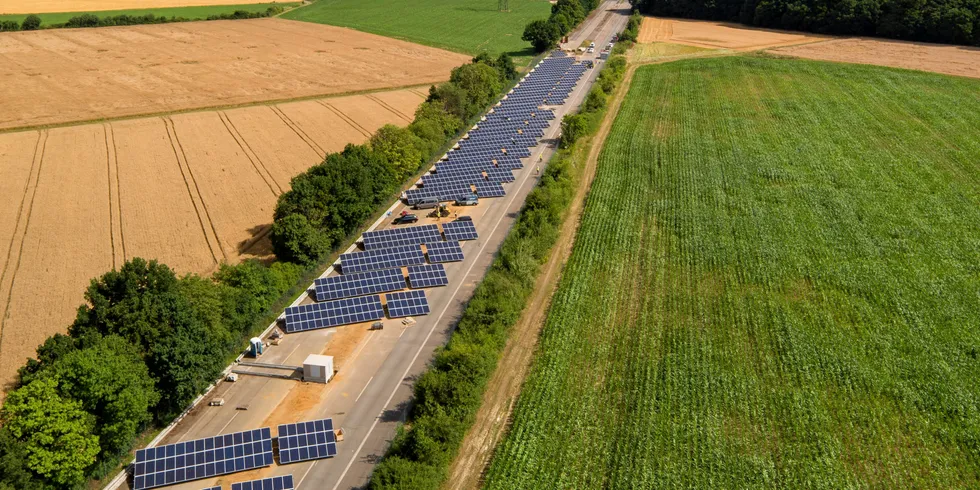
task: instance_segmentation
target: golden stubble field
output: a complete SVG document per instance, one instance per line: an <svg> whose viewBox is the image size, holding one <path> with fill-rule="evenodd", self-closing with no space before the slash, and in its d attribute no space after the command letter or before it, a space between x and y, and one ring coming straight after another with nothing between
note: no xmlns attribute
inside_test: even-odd
<svg viewBox="0 0 980 490"><path fill-rule="evenodd" d="M0 13L13 14L35 13L84 12L111 10L142 9L193 6L228 5L237 5L247 3L242 0L33 0L29 1L19 0L0 0Z"/></svg>
<svg viewBox="0 0 980 490"><path fill-rule="evenodd" d="M752 51L765 49L774 54L827 61L867 64L926 71L944 74L980 78L980 48L868 38L842 38L805 33L754 28L737 24L722 22L646 17L643 22L638 39L640 43L670 43L704 48L737 51Z"/></svg>
<svg viewBox="0 0 980 490"><path fill-rule="evenodd" d="M0 378L6 384L42 340L67 328L90 280L136 256L163 261L180 272L210 273L222 261L236 262L243 257L264 257L270 252L267 237L277 197L288 188L290 178L323 159L324 153L341 150L346 143L361 143L383 124L407 125L424 96L425 87L387 92L160 116L0 134L0 308L3 312L0 342Z"/></svg>
<svg viewBox="0 0 980 490"><path fill-rule="evenodd" d="M470 59L464 55L338 27L272 18L247 20L197 22L154 25L0 33L0 130L41 126L209 108L429 84L447 79L450 70Z"/></svg>

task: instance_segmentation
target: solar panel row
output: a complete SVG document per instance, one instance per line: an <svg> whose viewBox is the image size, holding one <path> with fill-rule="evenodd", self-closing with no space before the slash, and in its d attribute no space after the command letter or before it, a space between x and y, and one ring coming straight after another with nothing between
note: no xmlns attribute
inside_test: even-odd
<svg viewBox="0 0 980 490"><path fill-rule="evenodd" d="M286 308L285 331L289 333L356 323L378 320L385 317L379 295L373 295L295 306Z"/></svg>
<svg viewBox="0 0 980 490"><path fill-rule="evenodd" d="M293 475L284 475L236 483L232 484L231 490L294 490Z"/></svg>
<svg viewBox="0 0 980 490"><path fill-rule="evenodd" d="M462 250L458 241L447 241L443 242L436 242L426 245L429 263L441 263L462 261L464 258Z"/></svg>
<svg viewBox="0 0 980 490"><path fill-rule="evenodd" d="M428 314L430 310L425 294L424 290L410 290L405 292L390 293L386 295L386 300L388 309L389 317L396 318L411 316L416 316Z"/></svg>
<svg viewBox="0 0 980 490"><path fill-rule="evenodd" d="M421 225L411 227L386 229L374 231L370 231L363 233L362 238L365 250L372 250L400 246L421 244L431 241L441 240L441 235L437 225Z"/></svg>
<svg viewBox="0 0 980 490"><path fill-rule="evenodd" d="M414 266L408 268L410 287L414 289L432 287L444 286L448 285L448 278L443 264L426 264L428 265Z"/></svg>
<svg viewBox="0 0 980 490"><path fill-rule="evenodd" d="M443 224L443 231L447 241L458 241L475 240L479 237L472 221L468 220L455 220L450 222Z"/></svg>
<svg viewBox="0 0 980 490"><path fill-rule="evenodd" d="M286 464L316 459L332 457L337 454L335 433L333 428L332 419L319 420L279 425L279 455L281 464Z"/></svg>
<svg viewBox="0 0 980 490"><path fill-rule="evenodd" d="M385 269L360 273L348 274L315 279L314 285L316 300L320 302L356 296L399 290L405 288L405 279L400 269ZM436 226L436 231L441 237L441 233Z"/></svg>
<svg viewBox="0 0 980 490"><path fill-rule="evenodd" d="M222 435L138 450L134 467L133 490L142 490L267 466L273 463L271 435L270 428L264 428Z"/></svg>
<svg viewBox="0 0 980 490"><path fill-rule="evenodd" d="M425 260L419 245L408 245L396 247L344 254L340 255L341 271L345 274L363 272L374 270L401 267L422 264Z"/></svg>

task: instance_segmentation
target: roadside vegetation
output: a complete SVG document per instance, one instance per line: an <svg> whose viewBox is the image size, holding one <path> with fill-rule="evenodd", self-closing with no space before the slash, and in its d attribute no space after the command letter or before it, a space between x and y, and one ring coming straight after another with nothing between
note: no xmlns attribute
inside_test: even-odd
<svg viewBox="0 0 980 490"><path fill-rule="evenodd" d="M551 8L551 15L546 19L536 19L527 24L523 32L522 39L530 43L535 52L541 53L555 48L563 37L567 35L588 16L591 11L598 7L600 0L558 0Z"/></svg>
<svg viewBox="0 0 980 490"><path fill-rule="evenodd" d="M402 188L460 132L462 128L516 80L517 72L509 56L479 55L473 62L454 69L449 82L431 88L429 100L418 109L415 120L407 128L385 125L364 145L350 145L292 180L292 189L280 196L271 237L278 260L267 265L254 261L222 266L212 277L178 276L166 265L136 258L92 281L67 335L55 334L37 349L37 357L20 369L19 386L9 392L0 414L0 488L29 489L82 488L88 478L103 478L127 458L137 438L149 428L166 426L219 377L224 367L240 353L249 338L262 331L291 299L302 291L330 254L346 244L369 217L380 212Z"/></svg>
<svg viewBox="0 0 980 490"><path fill-rule="evenodd" d="M521 39L522 29L529 21L547 17L551 5L545 0L507 0L507 10L500 12L498 2L485 0L427 0L405 1L375 0L318 0L312 4L283 14L283 18L347 27L362 31L414 42L430 46L474 55L485 52L495 56L505 53L515 58L518 65L523 65L534 54Z"/></svg>
<svg viewBox="0 0 980 490"><path fill-rule="evenodd" d="M825 2L818 0L632 0L633 5L645 14L702 19L732 21L754 26L815 32L826 34L874 36L910 40L980 46L980 0L945 0L926 2L913 2L901 0L859 0L844 2Z"/></svg>
<svg viewBox="0 0 980 490"><path fill-rule="evenodd" d="M45 13L41 14L12 14L0 15L0 31L9 31L63 28L96 27L184 22L203 20L224 20L257 18L278 15L287 9L300 5L297 1L290 3L262 3L254 4L140 9L86 12Z"/></svg>
<svg viewBox="0 0 980 490"><path fill-rule="evenodd" d="M372 475L369 489L437 489L443 484L453 459L480 406L487 382L496 368L511 328L519 319L531 296L535 282L543 264L548 260L578 183L584 163L581 152L577 152L574 144L566 143L563 129L561 149L550 160L537 186L528 196L515 225L504 242L490 269L470 300L447 345L438 351L432 365L415 383L413 405L407 421ZM594 131L605 112L607 99L622 79L625 62L619 54L627 47L620 43L610 61L617 60L600 74L601 83L596 84L580 114L564 117L588 122L576 139Z"/></svg>
<svg viewBox="0 0 980 490"><path fill-rule="evenodd" d="M517 403L510 432L497 449L486 477L486 488L974 488L980 485L980 386L980 305L979 230L980 81L878 67L784 59L756 55L680 61L639 68L603 151L574 247L553 300L534 364Z"/></svg>

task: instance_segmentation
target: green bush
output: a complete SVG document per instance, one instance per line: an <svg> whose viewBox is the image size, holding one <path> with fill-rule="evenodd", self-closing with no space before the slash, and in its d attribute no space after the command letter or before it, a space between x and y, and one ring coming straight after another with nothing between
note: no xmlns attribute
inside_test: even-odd
<svg viewBox="0 0 980 490"><path fill-rule="evenodd" d="M96 27L100 26L100 19L96 15L87 13L79 16L72 17L65 23L65 27L72 28L79 28Z"/></svg>
<svg viewBox="0 0 980 490"><path fill-rule="evenodd" d="M21 30L29 31L32 30L36 30L40 28L42 22L40 16L33 14L26 16L21 25Z"/></svg>
<svg viewBox="0 0 980 490"><path fill-rule="evenodd" d="M20 25L14 21L7 20L5 21L0 21L0 32L11 31L16 31L20 30Z"/></svg>

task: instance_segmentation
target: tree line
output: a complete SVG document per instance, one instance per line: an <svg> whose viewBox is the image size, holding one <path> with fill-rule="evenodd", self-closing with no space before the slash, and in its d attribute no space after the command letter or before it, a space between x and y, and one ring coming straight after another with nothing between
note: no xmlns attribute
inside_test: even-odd
<svg viewBox="0 0 980 490"><path fill-rule="evenodd" d="M131 15L125 14L101 17L91 13L86 13L69 18L66 22L48 25L44 28L83 28L136 25L171 23L176 22L187 22L201 19L196 19L174 16L170 17L160 16L150 13L142 15ZM213 14L208 16L205 20L228 20L261 18L273 16L283 12L284 8L280 6L272 6L263 11L255 11L237 10L231 13ZM0 21L0 31L27 31L40 29L42 25L42 18L34 13L24 18L21 25L14 21Z"/></svg>
<svg viewBox="0 0 980 490"><path fill-rule="evenodd" d="M504 89L515 80L517 73L511 58L505 53L496 58L484 54L453 70L448 82L431 87L426 101L417 108L413 122L405 128L389 125L381 127L367 143L359 145L348 144L341 152L328 155L322 163L314 166L291 180L290 190L280 196L275 209L271 239L274 252L280 259L302 264L314 264L342 243L382 206L387 204L408 178L414 176L428 162L475 117L486 109Z"/></svg>
<svg viewBox="0 0 980 490"><path fill-rule="evenodd" d="M364 145L350 145L292 180L292 189L280 197L274 218L272 238L278 260L268 265L253 261L221 266L210 278L192 274L179 276L165 264L136 258L92 281L67 333L50 336L19 371L18 386L10 391L0 413L0 490L37 490L84 487L87 478L102 478L126 458L136 441L150 427L167 425L218 378L224 368L290 297L305 274L309 274L328 254L342 245L372 213L378 212L409 177L413 176L516 79L517 72L510 57L481 55L453 70L449 82L433 87L408 128L385 125Z"/></svg>
<svg viewBox="0 0 980 490"><path fill-rule="evenodd" d="M522 36L522 40L529 42L538 53L555 48L558 42L586 18L591 11L598 7L600 0L558 0L552 7L550 17L545 20L534 20L527 24Z"/></svg>
<svg viewBox="0 0 980 490"><path fill-rule="evenodd" d="M980 46L980 0L733 0L631 0L634 6L645 14L702 19L733 21L754 26L814 32L828 34L874 36L908 40Z"/></svg>

